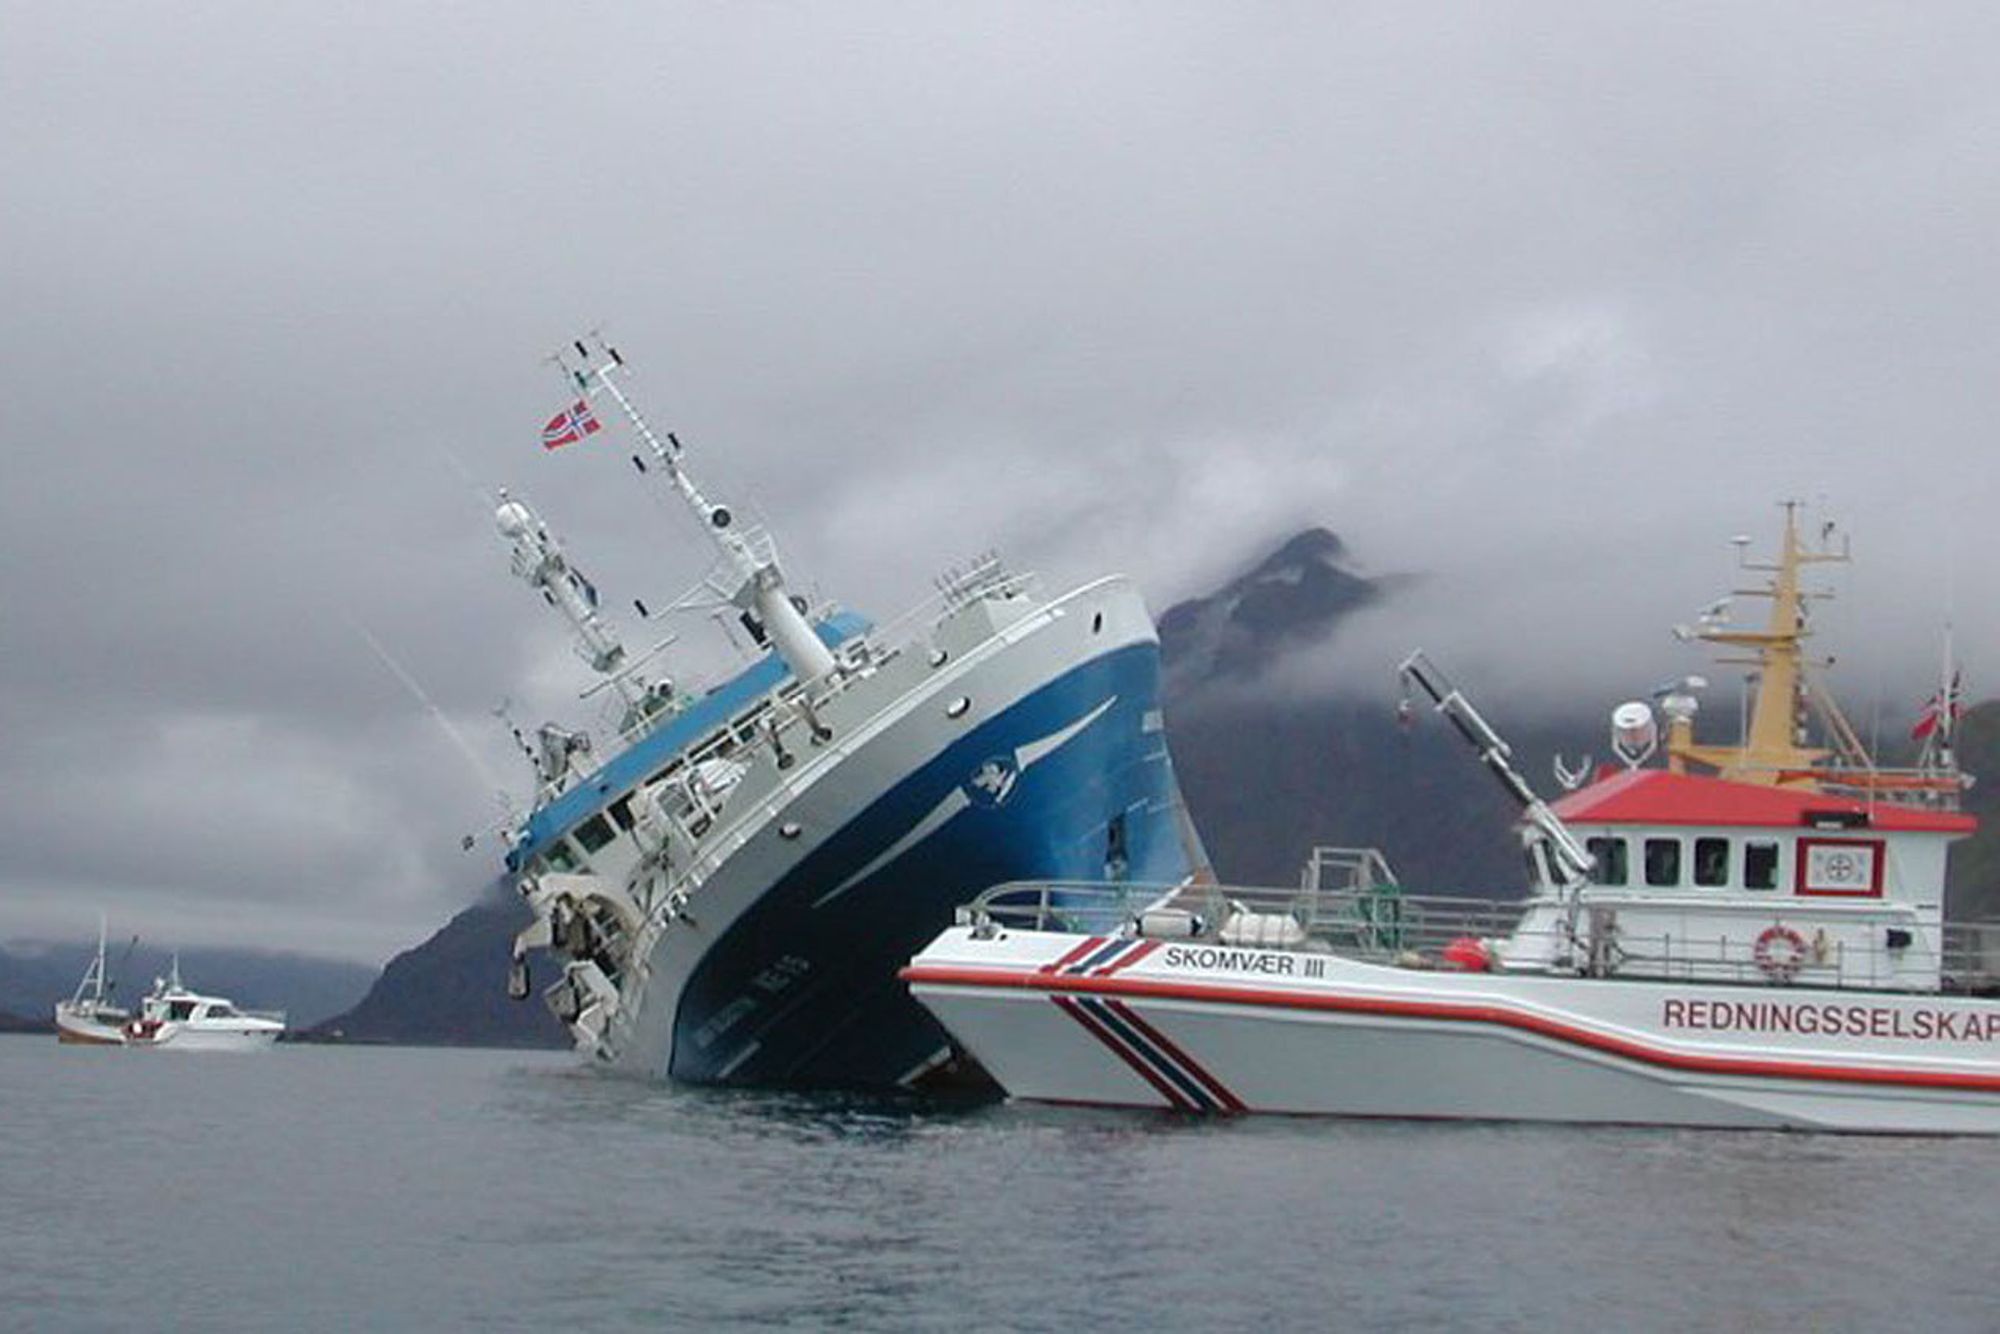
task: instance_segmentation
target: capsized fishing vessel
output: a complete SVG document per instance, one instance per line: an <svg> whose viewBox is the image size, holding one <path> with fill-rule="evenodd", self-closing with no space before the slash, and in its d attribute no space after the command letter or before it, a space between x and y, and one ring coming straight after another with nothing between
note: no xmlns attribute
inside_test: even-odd
<svg viewBox="0 0 2000 1334"><path fill-rule="evenodd" d="M949 1039L897 980L897 969L977 889L1026 876L1094 883L1183 882L1207 866L1184 811L1162 729L1157 636L1140 597L1124 578L1106 578L1052 598L990 556L940 579L938 599L885 631L829 603L814 604L780 565L772 538L696 486L677 436L653 431L627 392L623 359L600 339L560 358L578 399L543 432L551 448L601 431L592 403L612 405L641 445L632 462L688 508L717 551L712 573L676 605L726 613L756 642L758 659L705 694L684 688L655 667L661 648L631 656L600 610L598 594L537 514L516 496L503 497L496 516L517 573L568 621L612 711L598 734L548 725L526 744L538 771L535 808L507 831L506 865L534 918L516 939L509 992L525 998L532 951L553 950L561 971L543 993L584 1054L613 1069L699 1082L866 1087L913 1085L954 1069Z"/></svg>
<svg viewBox="0 0 2000 1334"><path fill-rule="evenodd" d="M1182 1110L2000 1134L2000 931L1944 919L1946 847L1975 828L1956 806L1966 784L1950 749L1956 675L1946 672L1916 767L1886 770L1869 757L1806 662L1805 565L1846 555L1801 544L1789 506L1780 558L1748 567L1769 572L1770 618L1762 630L1734 628L1720 604L1687 636L1747 652L1759 684L1744 736L1730 747L1695 742L1696 677L1664 691L1665 756L1652 705L1632 702L1613 712L1617 764L1548 806L1533 793L1488 723L1421 653L1403 667L1520 804L1533 885L1524 903L1405 895L1379 852L1318 849L1299 889L1002 887L980 896L902 972L910 987L1014 1097ZM1806 745L1807 714L1818 716L1826 745Z"/></svg>
<svg viewBox="0 0 2000 1334"><path fill-rule="evenodd" d="M240 1009L229 998L196 992L182 983L178 955L174 954L168 976L155 979L154 989L141 1001L139 1013L124 1024L122 1031L127 1046L185 1051L255 1051L270 1047L286 1029L284 1012Z"/></svg>
<svg viewBox="0 0 2000 1334"><path fill-rule="evenodd" d="M123 1027L130 1018L130 1012L112 1000L116 985L109 976L106 963L106 922L100 916L100 929L96 952L87 966L72 997L54 1004L54 1021L59 1042L80 1045L123 1045Z"/></svg>

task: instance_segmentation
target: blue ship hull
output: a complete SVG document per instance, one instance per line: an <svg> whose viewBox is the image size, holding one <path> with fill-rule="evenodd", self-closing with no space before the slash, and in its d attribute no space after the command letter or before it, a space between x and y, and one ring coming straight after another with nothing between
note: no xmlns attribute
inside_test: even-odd
<svg viewBox="0 0 2000 1334"><path fill-rule="evenodd" d="M948 1047L948 1037L897 978L898 969L952 920L954 909L993 884L1017 879L1176 882L1206 866L1184 811L1160 722L1158 645L1132 645L1084 662L958 739L879 798L775 883L708 948L681 991L667 1075L692 1082L879 1088L901 1084ZM1033 763L1014 768L1010 757L1090 716L1090 722ZM919 840L881 860L941 811L963 805ZM877 860L883 863L844 889L845 882Z"/></svg>

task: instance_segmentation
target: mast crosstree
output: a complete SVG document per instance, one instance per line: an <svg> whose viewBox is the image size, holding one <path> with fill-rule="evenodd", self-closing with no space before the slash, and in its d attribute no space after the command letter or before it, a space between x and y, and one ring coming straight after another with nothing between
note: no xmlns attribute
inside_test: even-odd
<svg viewBox="0 0 2000 1334"><path fill-rule="evenodd" d="M1749 651L1720 661L1752 668L1756 691L1739 745L1698 744L1693 738L1694 698L1678 692L1662 702L1668 715L1667 751L1670 770L1685 773L1690 764L1730 781L1761 786L1812 789L1854 789L1952 805L1969 780L1957 770L1948 753L1914 771L1883 769L1814 672L1804 644L1811 634L1809 603L1832 595L1803 586L1806 566L1846 563L1851 555L1844 534L1837 548L1832 544L1835 525L1822 524L1817 545L1809 545L1799 534L1798 501L1787 501L1780 549L1775 561L1740 560L1741 568L1770 575L1764 587L1737 589L1730 596L1768 598L1771 608L1763 630L1728 628L1728 597L1706 609L1695 627L1676 626L1677 637ZM1808 720L1818 715L1827 745L1809 745Z"/></svg>

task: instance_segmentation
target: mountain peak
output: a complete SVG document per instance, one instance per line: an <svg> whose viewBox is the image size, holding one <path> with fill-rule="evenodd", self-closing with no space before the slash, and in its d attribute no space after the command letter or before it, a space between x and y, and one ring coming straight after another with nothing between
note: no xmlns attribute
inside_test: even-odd
<svg viewBox="0 0 2000 1334"><path fill-rule="evenodd" d="M1255 578L1313 564L1338 565L1345 556L1345 543L1339 536L1324 527L1315 526L1304 530L1290 538L1253 570L1249 577Z"/></svg>
<svg viewBox="0 0 2000 1334"><path fill-rule="evenodd" d="M1348 613L1379 600L1382 586L1343 567L1347 549L1342 539L1325 527L1313 526L1285 540L1270 555L1214 593L1175 604L1158 620L1163 662L1169 675L1186 684L1212 680L1250 681L1260 675L1291 648L1326 637Z"/></svg>

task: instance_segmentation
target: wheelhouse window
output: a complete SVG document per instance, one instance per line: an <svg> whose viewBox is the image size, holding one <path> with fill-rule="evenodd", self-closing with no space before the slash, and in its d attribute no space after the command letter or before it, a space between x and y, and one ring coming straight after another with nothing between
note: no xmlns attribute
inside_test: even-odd
<svg viewBox="0 0 2000 1334"><path fill-rule="evenodd" d="M572 872L581 864L579 859L565 840L558 839L551 844L543 855L547 868L552 871L560 873Z"/></svg>
<svg viewBox="0 0 2000 1334"><path fill-rule="evenodd" d="M1645 884L1654 887L1672 887L1681 884L1681 841L1676 838L1647 838L1644 843L1644 868Z"/></svg>
<svg viewBox="0 0 2000 1334"><path fill-rule="evenodd" d="M1778 883L1779 846L1776 841L1764 840L1747 841L1744 848L1744 881L1746 888L1754 890L1774 890Z"/></svg>
<svg viewBox="0 0 2000 1334"><path fill-rule="evenodd" d="M633 794L628 794L620 798L609 807L609 814L619 829L628 830L634 828L635 820L632 810Z"/></svg>
<svg viewBox="0 0 2000 1334"><path fill-rule="evenodd" d="M1727 838L1705 837L1694 840L1693 857L1693 876L1696 886L1717 887L1728 885L1729 880L1730 844Z"/></svg>
<svg viewBox="0 0 2000 1334"><path fill-rule="evenodd" d="M575 832L575 837L587 853L594 853L613 840L615 833L611 825L602 814L593 816L578 826Z"/></svg>
<svg viewBox="0 0 2000 1334"><path fill-rule="evenodd" d="M1590 879L1593 884L1608 886L1623 886L1627 884L1629 875L1627 841L1621 837L1600 837L1587 838L1585 846L1593 861Z"/></svg>

